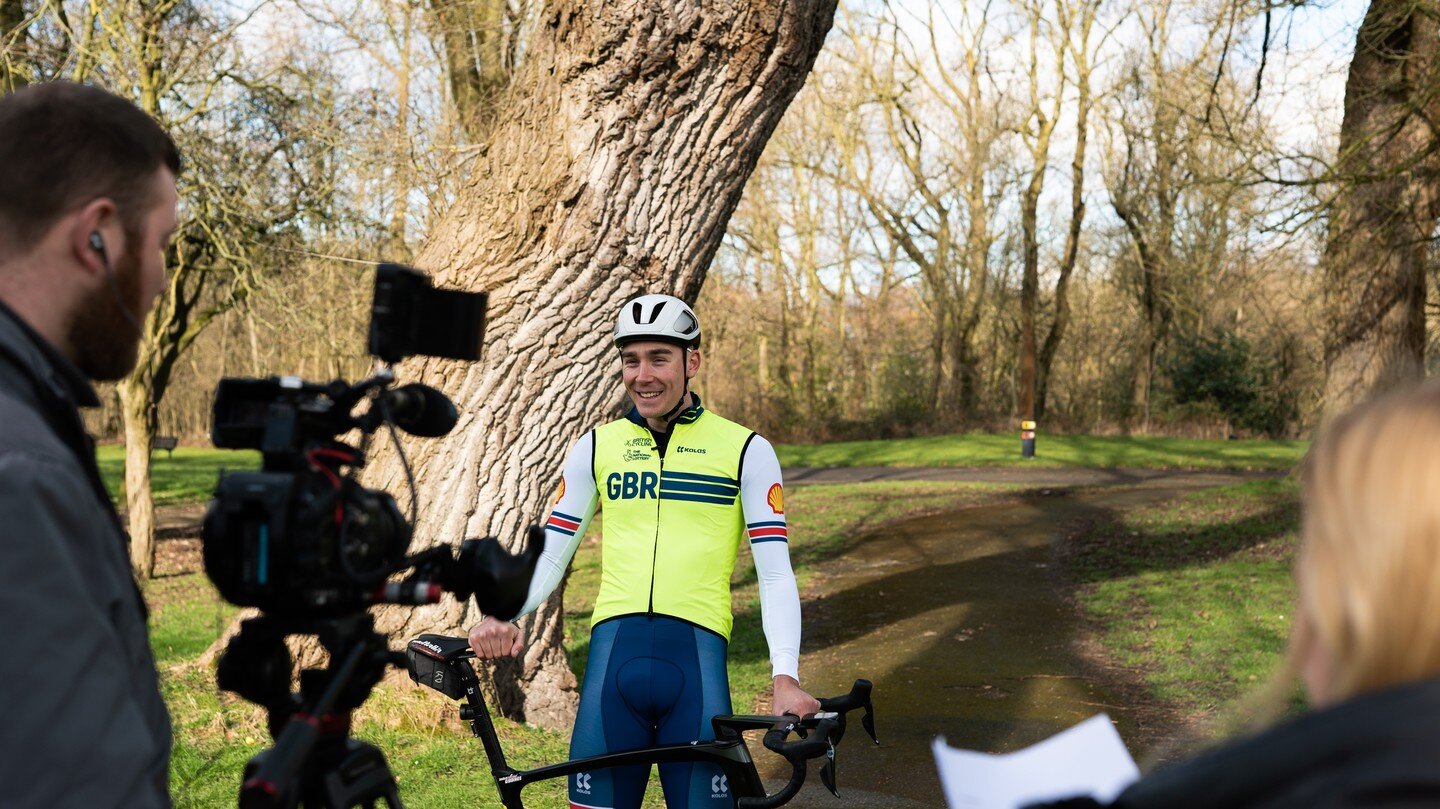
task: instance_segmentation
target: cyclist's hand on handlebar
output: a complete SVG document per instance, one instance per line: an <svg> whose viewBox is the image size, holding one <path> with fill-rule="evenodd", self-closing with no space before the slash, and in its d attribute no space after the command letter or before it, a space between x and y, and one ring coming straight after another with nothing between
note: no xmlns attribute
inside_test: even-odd
<svg viewBox="0 0 1440 809"><path fill-rule="evenodd" d="M787 675L777 675L773 680L774 691L772 705L772 714L777 715L791 714L799 718L822 710L819 701L803 690L795 679Z"/></svg>
<svg viewBox="0 0 1440 809"><path fill-rule="evenodd" d="M518 655L523 645L518 627L513 623L486 616L468 632L469 644L479 659L493 659L501 657Z"/></svg>

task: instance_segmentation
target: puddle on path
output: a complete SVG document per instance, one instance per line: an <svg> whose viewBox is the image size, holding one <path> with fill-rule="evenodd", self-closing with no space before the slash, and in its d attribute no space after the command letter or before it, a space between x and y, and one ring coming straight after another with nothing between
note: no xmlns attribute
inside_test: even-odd
<svg viewBox="0 0 1440 809"><path fill-rule="evenodd" d="M1235 482L1238 478L1221 473L1197 473L1119 489L1109 489L975 508L897 523L880 533L862 537L842 556L820 567L806 594L802 679L810 693L842 694L859 675L873 680L880 748L872 746L857 723L848 732L839 756L841 803L828 794L814 771L792 807L876 807L943 806L943 800L929 745L941 734L954 746L1000 753L1032 744L1103 710L1117 720L1122 737L1136 737L1127 707L1082 664L1073 647L1080 624L1058 593L1050 570L1052 542L1062 530L1080 520L1160 502L1187 491ZM777 767L765 775L778 778L783 774Z"/></svg>

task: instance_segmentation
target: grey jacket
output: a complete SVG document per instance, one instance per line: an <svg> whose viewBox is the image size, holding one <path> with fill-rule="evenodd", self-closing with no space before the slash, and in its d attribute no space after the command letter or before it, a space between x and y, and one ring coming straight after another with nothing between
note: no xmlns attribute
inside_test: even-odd
<svg viewBox="0 0 1440 809"><path fill-rule="evenodd" d="M130 570L126 535L100 480L93 447L77 408L99 404L95 392L81 372L0 303L0 651L0 807L169 807L168 766L171 730L147 636L145 607Z"/></svg>

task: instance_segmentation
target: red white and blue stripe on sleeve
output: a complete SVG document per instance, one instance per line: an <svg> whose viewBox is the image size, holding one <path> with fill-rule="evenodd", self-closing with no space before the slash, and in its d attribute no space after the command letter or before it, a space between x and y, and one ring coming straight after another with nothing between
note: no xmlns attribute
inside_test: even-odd
<svg viewBox="0 0 1440 809"><path fill-rule="evenodd" d="M788 542L788 528L784 519L747 523L747 535L752 544L761 542L774 541Z"/></svg>
<svg viewBox="0 0 1440 809"><path fill-rule="evenodd" d="M584 520L558 511L552 511L546 527L566 536L574 536Z"/></svg>

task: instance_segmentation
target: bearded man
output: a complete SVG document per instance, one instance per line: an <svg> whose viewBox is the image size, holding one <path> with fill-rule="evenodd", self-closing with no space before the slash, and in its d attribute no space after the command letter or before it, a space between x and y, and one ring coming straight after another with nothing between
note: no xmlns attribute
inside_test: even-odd
<svg viewBox="0 0 1440 809"><path fill-rule="evenodd" d="M91 382L119 380L134 368L144 317L165 285L164 255L176 226L179 155L174 142L150 117L124 99L92 87L60 82L31 86L0 99L0 649L0 805L30 807L169 807L168 770L171 730L147 636L146 609L129 567L128 539L99 475L94 448L78 409L100 404Z"/></svg>

